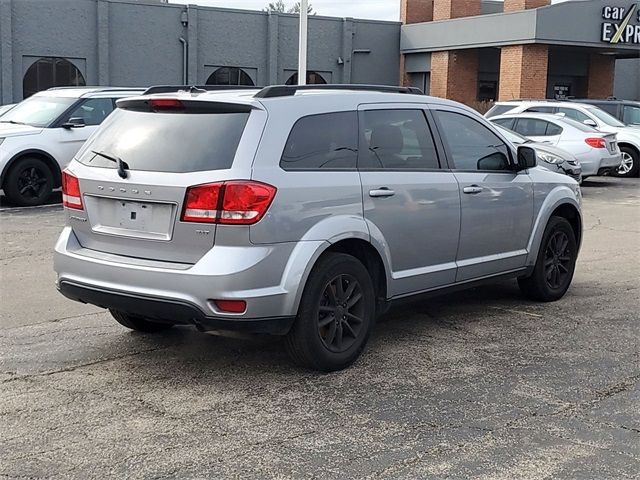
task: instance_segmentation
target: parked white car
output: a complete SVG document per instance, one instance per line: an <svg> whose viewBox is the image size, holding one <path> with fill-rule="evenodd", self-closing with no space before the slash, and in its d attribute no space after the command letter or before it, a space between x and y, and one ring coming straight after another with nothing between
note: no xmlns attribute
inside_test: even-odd
<svg viewBox="0 0 640 480"><path fill-rule="evenodd" d="M616 133L618 142L622 155L622 160L616 174L622 177L637 177L640 170L640 127L626 125L613 116L601 109L593 105L573 102L547 101L520 101L498 102L485 114L485 118L492 118L498 115L518 113L530 113L534 112L541 113L562 114L566 117L608 133Z"/></svg>
<svg viewBox="0 0 640 480"><path fill-rule="evenodd" d="M9 105L4 105L0 106L0 116L1 116L7 112L15 106L15 104L7 104Z"/></svg>
<svg viewBox="0 0 640 480"><path fill-rule="evenodd" d="M0 117L0 186L12 204L22 206L39 205L47 200L53 189L61 186L61 172L71 160L83 144L113 110L117 99L140 94L144 89L98 87L87 88L55 88L40 92L21 102Z"/></svg>
<svg viewBox="0 0 640 480"><path fill-rule="evenodd" d="M536 142L545 143L556 146L573 154L578 160L582 168L582 178L598 175L606 175L616 171L621 164L621 153L618 146L615 133L604 133L586 125L570 119L551 114L527 113L494 116L491 121L528 138Z"/></svg>

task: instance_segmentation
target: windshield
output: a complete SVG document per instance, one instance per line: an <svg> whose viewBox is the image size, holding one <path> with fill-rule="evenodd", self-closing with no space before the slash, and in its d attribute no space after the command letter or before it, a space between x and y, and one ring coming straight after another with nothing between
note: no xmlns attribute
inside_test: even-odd
<svg viewBox="0 0 640 480"><path fill-rule="evenodd" d="M625 125L617 119L611 115L604 111L596 107L597 108L588 108L587 110L601 121L610 126L619 127L624 127Z"/></svg>
<svg viewBox="0 0 640 480"><path fill-rule="evenodd" d="M486 118L491 118L495 116L501 115L515 108L515 106L510 104L506 105L499 105L497 104L492 107L485 115Z"/></svg>
<svg viewBox="0 0 640 480"><path fill-rule="evenodd" d="M18 104L0 117L0 123L12 123L30 125L36 127L48 127L78 99L74 98L67 98L32 96Z"/></svg>
<svg viewBox="0 0 640 480"><path fill-rule="evenodd" d="M120 109L116 109L102 124L97 134L89 139L75 158L85 165L104 168L118 168L118 157L125 164L127 169L136 170L179 173L223 169L230 168L250 113L223 113L207 114L138 112Z"/></svg>
<svg viewBox="0 0 640 480"><path fill-rule="evenodd" d="M512 131L500 125L495 124L496 128L512 143L517 144L523 144L531 141L531 140Z"/></svg>

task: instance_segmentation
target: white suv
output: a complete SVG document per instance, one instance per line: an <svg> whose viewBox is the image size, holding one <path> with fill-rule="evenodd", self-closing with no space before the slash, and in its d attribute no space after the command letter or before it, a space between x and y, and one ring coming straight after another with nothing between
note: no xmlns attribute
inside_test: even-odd
<svg viewBox="0 0 640 480"><path fill-rule="evenodd" d="M491 118L499 115L536 112L543 113L560 114L577 121L593 127L603 132L616 133L623 159L616 175L623 177L638 177L640 161L640 128L633 126L627 126L605 111L593 105L572 102L516 100L507 102L498 102L485 114L485 118Z"/></svg>
<svg viewBox="0 0 640 480"><path fill-rule="evenodd" d="M61 186L61 172L88 138L114 109L116 99L134 95L139 95L144 89L99 87L77 88L55 88L40 92L23 101L2 115L0 119L0 184L5 194L13 204L21 206L39 205L47 200L53 189Z"/></svg>

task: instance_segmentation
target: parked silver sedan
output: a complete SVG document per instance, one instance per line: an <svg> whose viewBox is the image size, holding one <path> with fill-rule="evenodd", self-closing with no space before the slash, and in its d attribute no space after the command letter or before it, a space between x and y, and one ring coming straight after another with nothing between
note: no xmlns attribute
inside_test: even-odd
<svg viewBox="0 0 640 480"><path fill-rule="evenodd" d="M574 155L560 148L544 143L536 142L496 123L496 128L515 146L525 144L535 149L538 157L539 165L544 167L554 172L568 175L580 183L582 182L582 169L580 163Z"/></svg>
<svg viewBox="0 0 640 480"><path fill-rule="evenodd" d="M573 154L578 160L582 169L582 178L612 174L618 169L622 160L621 152L618 146L616 134L603 132L596 129L568 118L552 114L527 113L509 114L492 117L491 121L498 125L514 131L534 141L556 146Z"/></svg>

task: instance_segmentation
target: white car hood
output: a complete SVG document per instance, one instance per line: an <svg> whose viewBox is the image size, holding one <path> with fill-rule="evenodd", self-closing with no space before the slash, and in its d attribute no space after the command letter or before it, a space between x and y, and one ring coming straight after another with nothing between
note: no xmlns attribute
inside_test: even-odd
<svg viewBox="0 0 640 480"><path fill-rule="evenodd" d="M42 132L43 128L27 125L4 123L0 123L0 138L3 138L17 136L38 134Z"/></svg>

